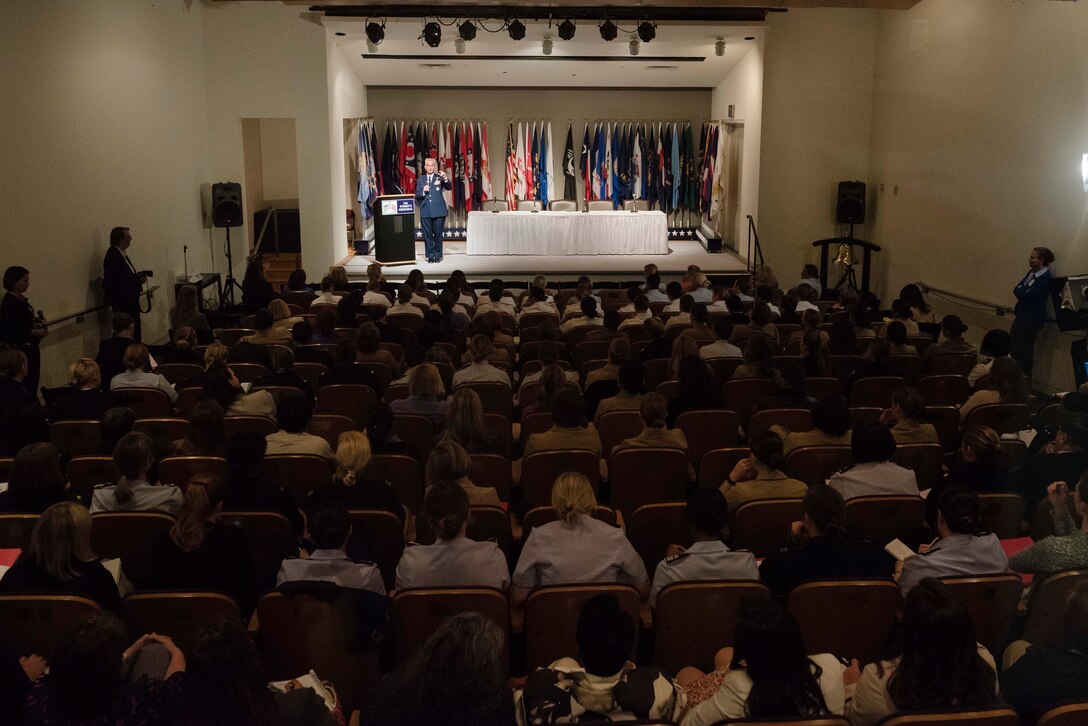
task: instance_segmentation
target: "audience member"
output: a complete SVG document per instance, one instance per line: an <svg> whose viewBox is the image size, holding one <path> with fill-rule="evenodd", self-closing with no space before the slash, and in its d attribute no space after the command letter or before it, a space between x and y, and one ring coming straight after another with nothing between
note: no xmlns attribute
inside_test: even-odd
<svg viewBox="0 0 1088 726"><path fill-rule="evenodd" d="M819 278L820 272L818 266L811 264L805 264L802 269L801 278L798 285L806 285L815 290L817 295L821 294L822 288Z"/></svg>
<svg viewBox="0 0 1088 726"><path fill-rule="evenodd" d="M923 359L926 367L935 356L947 354L964 354L977 355L977 349L962 338L963 334L968 328L957 315L946 315L941 322L941 333L944 338L943 342L936 342L928 346L924 352Z"/></svg>
<svg viewBox="0 0 1088 726"><path fill-rule="evenodd" d="M912 283L904 286L900 291L899 298L902 301L908 306L911 313L911 320L917 323L937 324L936 314L925 301L924 297L918 285Z"/></svg>
<svg viewBox="0 0 1088 726"><path fill-rule="evenodd" d="M901 321L897 320L893 320L882 329L883 336L887 339L889 346L889 355L900 356L917 356L918 352L915 346L907 344L907 330L905 324Z"/></svg>
<svg viewBox="0 0 1088 726"><path fill-rule="evenodd" d="M0 450L4 456L13 456L26 444L51 440L48 422L36 396L31 394L24 385L28 371L27 356L20 350L9 348L0 351Z"/></svg>
<svg viewBox="0 0 1088 726"><path fill-rule="evenodd" d="M679 300L678 309L677 314L669 317L665 322L665 330L669 331L677 327L686 327L692 324L691 312L694 306L694 298L689 294L685 294Z"/></svg>
<svg viewBox="0 0 1088 726"><path fill-rule="evenodd" d="M315 404L316 398L313 388L309 382L297 374L294 370L296 355L288 346L275 346L271 353L271 370L259 381L262 386L277 386L293 388L301 392L311 407Z"/></svg>
<svg viewBox="0 0 1088 726"><path fill-rule="evenodd" d="M775 324L784 325L801 325L801 317L797 310L799 299L793 292L782 295L779 302L780 312Z"/></svg>
<svg viewBox="0 0 1088 726"><path fill-rule="evenodd" d="M387 310L389 315L408 315L423 318L424 311L413 302L414 294L414 289L409 284L402 284L398 290L396 302Z"/></svg>
<svg viewBox="0 0 1088 726"><path fill-rule="evenodd" d="M1080 477L1074 488L1073 501L1076 515L1081 521L1081 526L1077 526L1069 510L1069 485L1065 482L1053 482L1048 489L1048 498L1050 506L1050 514L1054 527L1054 534L1013 555L1009 560L1010 569L1023 573L1046 573L1088 567L1088 488L1088 472Z"/></svg>
<svg viewBox="0 0 1088 726"><path fill-rule="evenodd" d="M203 357L197 349L199 342L196 330L189 326L183 326L173 331L171 344L162 350L157 363L202 365ZM209 329L208 341L210 344L211 340Z"/></svg>
<svg viewBox="0 0 1088 726"><path fill-rule="evenodd" d="M644 346L640 355L640 362L644 363L653 359L668 359L671 355L673 343L665 337L664 324L657 318L650 317L643 322L643 329L649 342Z"/></svg>
<svg viewBox="0 0 1088 726"><path fill-rule="evenodd" d="M586 386L587 390L594 382L605 380L617 380L620 367L628 360L630 352L630 344L625 336L621 336L612 340L609 345L607 363L604 367L590 371L586 377Z"/></svg>
<svg viewBox="0 0 1088 726"><path fill-rule="evenodd" d="M574 329L580 327L603 327L603 319L598 310L598 302L593 296L587 295L581 299L578 308L580 314L573 315L567 319L561 324L560 329L564 336L568 335ZM568 308L573 307L568 304Z"/></svg>
<svg viewBox="0 0 1088 726"><path fill-rule="evenodd" d="M254 255L247 264L242 283L242 304L251 308L266 308L269 302L276 297L273 287L265 278L265 270L266 264L261 255Z"/></svg>
<svg viewBox="0 0 1088 726"><path fill-rule="evenodd" d="M541 451L575 450L579 449L592 451L600 456L602 451L599 436L594 426L587 426L587 419L585 402L577 390L565 386L556 396L552 406L554 425L547 431L530 435L524 447L524 457Z"/></svg>
<svg viewBox="0 0 1088 726"><path fill-rule="evenodd" d="M598 504L588 480L581 474L569 472L557 477L551 492L552 505L558 516L558 520L533 528L526 541L512 578L512 602L521 607L534 588L551 584L624 582L635 586L644 598L649 594L649 583L644 564L621 530L591 517Z"/></svg>
<svg viewBox="0 0 1088 726"><path fill-rule="evenodd" d="M289 328L274 325L275 320L272 312L267 309L260 309L254 315L253 326L256 332L242 338L240 342L255 345L291 345L293 341Z"/></svg>
<svg viewBox="0 0 1088 726"><path fill-rule="evenodd" d="M955 486L963 487L976 492L991 492L1007 490L1009 485L1008 474L998 462L1003 452L1000 436L992 428L981 426L972 426L964 430L958 457L949 465L941 481L933 486L926 497L927 519L932 529L936 526L937 503L945 489Z"/></svg>
<svg viewBox="0 0 1088 726"><path fill-rule="evenodd" d="M294 501L279 483L263 481L260 472L267 445L265 437L254 431L240 431L231 438L226 450L227 469L229 478L223 498L222 510L227 511L253 511L278 513L287 518L296 534L302 534L303 518Z"/></svg>
<svg viewBox="0 0 1088 726"><path fill-rule="evenodd" d="M111 323L113 336L100 342L96 360L99 367L103 383L107 385L112 381L113 377L125 370L124 356L128 346L136 342L135 337L135 322L133 317L127 313L117 312L112 316Z"/></svg>
<svg viewBox="0 0 1088 726"><path fill-rule="evenodd" d="M289 305L283 300L277 299L269 302L267 309L272 314L273 326L277 328L281 328L290 331L295 324L303 320L302 316L292 316Z"/></svg>
<svg viewBox="0 0 1088 726"><path fill-rule="evenodd" d="M784 365L780 372L783 385L775 391L772 395L763 397L758 400L755 407L757 411L772 409L811 409L814 401L806 392L806 372L800 363L792 362Z"/></svg>
<svg viewBox="0 0 1088 726"><path fill-rule="evenodd" d="M69 367L69 386L58 395L51 405L51 416L53 421L74 420L98 420L105 411L116 404L116 396L103 390L99 365L91 358L80 358Z"/></svg>
<svg viewBox="0 0 1088 726"><path fill-rule="evenodd" d="M1011 354L1012 343L1010 333L1002 329L994 329L987 332L982 340L977 363L968 374L968 383L972 388L976 387L980 379L989 375L995 360L1007 357Z"/></svg>
<svg viewBox="0 0 1088 726"><path fill-rule="evenodd" d="M135 412L131 408L125 407L115 407L106 410L99 420L99 427L102 443L96 453L97 455L112 456L115 448L120 439L134 429L136 418Z"/></svg>
<svg viewBox="0 0 1088 726"><path fill-rule="evenodd" d="M148 475L155 463L155 452L153 442L147 434L139 431L130 431L119 440L113 452L114 466L121 476L116 484L102 484L94 488L90 509L91 513L121 511L161 512L172 516L176 515L182 503L182 492L175 486L153 485L148 482Z"/></svg>
<svg viewBox="0 0 1088 726"><path fill-rule="evenodd" d="M334 294L335 284L331 275L327 275L322 278L320 285L321 291L311 303L311 307L323 305L336 305L341 301L341 296Z"/></svg>
<svg viewBox="0 0 1088 726"><path fill-rule="evenodd" d="M674 427L680 415L688 411L720 409L725 408L725 403L720 389L710 373L706 363L696 355L689 355L680 360L678 380L678 396L668 402L668 424Z"/></svg>
<svg viewBox="0 0 1088 726"><path fill-rule="evenodd" d="M313 412L309 402L301 395L287 395L282 398L277 407L277 420L280 426L278 431L267 436L266 456L278 455L303 454L320 456L330 461L334 459L333 451L325 439L306 432L307 427L312 417Z"/></svg>
<svg viewBox="0 0 1088 726"><path fill-rule="evenodd" d="M769 430L751 435L750 455L739 461L719 487L728 502L730 511L734 513L742 504L757 499L802 498L808 489L805 483L789 477L781 471L784 460L782 439Z"/></svg>
<svg viewBox="0 0 1088 726"><path fill-rule="evenodd" d="M681 332L680 336L691 338L701 344L714 342L717 339L715 333L708 327L707 323L709 316L706 305L697 305L692 308L690 315L691 327Z"/></svg>
<svg viewBox="0 0 1088 726"><path fill-rule="evenodd" d="M656 272L649 275L646 279L646 284L644 292L649 302L652 303L669 302L670 298L661 288L661 282L660 275Z"/></svg>
<svg viewBox="0 0 1088 726"><path fill-rule="evenodd" d="M357 347L354 341L348 340L342 340L337 343L334 353L334 366L328 371L322 374L319 386L353 384L369 386L377 394L383 393L384 388L376 375L362 365L356 365Z"/></svg>
<svg viewBox="0 0 1088 726"><path fill-rule="evenodd" d="M471 388L460 388L450 398L445 430L440 437L458 444L470 454L485 453L493 453L509 456L509 451L504 451L499 434L485 426L482 405L479 395Z"/></svg>
<svg viewBox="0 0 1088 726"><path fill-rule="evenodd" d="M846 400L840 396L832 396L817 401L812 408L813 428L808 431L791 431L782 425L774 425L769 429L783 438L783 453L786 457L795 449L805 446L849 446L851 442L851 422L850 411Z"/></svg>
<svg viewBox="0 0 1088 726"><path fill-rule="evenodd" d="M831 355L858 355L860 350L857 339L855 329L849 316L845 314L835 314L830 318L831 328L829 332L828 346Z"/></svg>
<svg viewBox="0 0 1088 726"><path fill-rule="evenodd" d="M851 437L851 448L854 464L850 469L833 474L827 483L842 495L845 500L863 496L888 495L918 495L918 490L915 472L890 461L896 449L896 442L890 430L877 420L863 419L854 425Z"/></svg>
<svg viewBox="0 0 1088 726"><path fill-rule="evenodd" d="M743 352L744 363L737 367L734 372L731 380L756 378L772 380L781 385L781 376L774 364L775 345L769 337L757 335L748 339Z"/></svg>
<svg viewBox="0 0 1088 726"><path fill-rule="evenodd" d="M111 392L131 388L151 388L159 390L166 394L172 404L176 402L178 395L173 386L161 375L150 372L150 358L148 350L143 344L133 343L127 347L124 356L125 371L114 376L110 383Z"/></svg>
<svg viewBox="0 0 1088 726"><path fill-rule="evenodd" d="M220 405L227 416L236 415L263 416L275 420L276 405L273 396L267 390L257 390L247 394L232 370L227 366L216 366L207 371L204 389L205 394Z"/></svg>
<svg viewBox="0 0 1088 726"><path fill-rule="evenodd" d="M1048 485L1055 481L1077 481L1083 472L1088 470L1088 414L1066 411L1062 415L1055 437L1037 453L1027 456L1013 472L1015 490L1024 498L1026 505L1026 518L1031 521L1038 503L1045 498Z"/></svg>
<svg viewBox="0 0 1088 726"><path fill-rule="evenodd" d="M808 376L821 377L832 377L833 373L830 362L830 354L825 333L817 328L804 331L801 338L800 347L801 360L800 364Z"/></svg>
<svg viewBox="0 0 1088 726"><path fill-rule="evenodd" d="M558 312L554 303L549 298L545 290L540 287L534 286L529 289L528 295L520 311L521 316L532 314L545 314L558 316Z"/></svg>
<svg viewBox="0 0 1088 726"><path fill-rule="evenodd" d="M476 486L469 477L472 461L467 451L453 440L442 440L431 451L426 464L426 478L428 482L453 481L464 489L471 505L499 505L501 502L495 488Z"/></svg>
<svg viewBox="0 0 1088 726"><path fill-rule="evenodd" d="M472 363L454 373L453 384L455 389L464 383L487 382L501 383L510 386L509 374L505 371L490 364L488 358L492 352L492 342L486 335L478 334L471 338L468 351L471 355Z"/></svg>
<svg viewBox="0 0 1088 726"><path fill-rule="evenodd" d="M54 504L72 499L67 490L67 480L60 466L61 456L56 447L48 443L33 443L22 448L14 458L8 477L7 489L0 494L0 513L40 513Z"/></svg>
<svg viewBox="0 0 1088 726"><path fill-rule="evenodd" d="M777 328L772 324L772 314L769 306L763 301L756 301L753 305L751 312L751 318L748 325L735 326L729 341L737 345L758 336L763 336L769 339L769 343L775 346L780 346L780 342Z"/></svg>
<svg viewBox="0 0 1088 726"><path fill-rule="evenodd" d="M656 393L649 393L643 397L639 407L643 428L637 436L628 438L613 447L612 455L624 450L634 448L662 448L677 449L687 454L688 444L683 431L677 428L671 429L667 428L667 403L664 397ZM694 480L694 471L689 465L690 478Z"/></svg>
<svg viewBox="0 0 1088 726"><path fill-rule="evenodd" d="M427 417L439 430L445 425L448 410L448 404L442 380L437 368L429 363L421 363L412 370L409 382L409 397L393 400L390 405L395 414L413 414Z"/></svg>
<svg viewBox="0 0 1088 726"><path fill-rule="evenodd" d="M1000 403L1005 404L1027 404L1030 396L1030 387L1029 382L1022 372L1016 360L1010 357L1002 357L993 361L986 385L973 393L960 408L961 427L967 419L970 412L983 405Z"/></svg>
<svg viewBox="0 0 1088 726"><path fill-rule="evenodd" d="M186 437L173 441L168 452L172 456L210 456L221 457L225 455L227 440L224 425L224 415L222 407L214 400L202 400L195 405L189 419L189 425Z"/></svg>
<svg viewBox="0 0 1088 726"><path fill-rule="evenodd" d="M328 501L307 512L306 532L316 548L307 558L288 558L282 562L276 581L277 587L292 582L330 582L349 591L367 591L383 596L387 593L379 569L374 563L353 561L347 554L347 547L353 531L348 510L341 502Z"/></svg>
<svg viewBox="0 0 1088 726"><path fill-rule="evenodd" d="M890 426L890 431L897 444L932 443L940 443L934 425L922 422L927 416L924 399L915 388L903 386L896 389L892 395L891 407L881 413L881 421Z"/></svg>
<svg viewBox="0 0 1088 726"><path fill-rule="evenodd" d="M618 391L615 395L601 400L597 404L594 416L594 423L598 426L603 414L614 411L635 411L640 409L643 398L643 375L641 363L630 360L620 365L617 378Z"/></svg>
<svg viewBox="0 0 1088 726"><path fill-rule="evenodd" d="M681 336L674 336L671 351L670 360L666 372L666 380L674 380L678 379L682 360L687 357L699 357L700 348L695 340Z"/></svg>
<svg viewBox="0 0 1088 726"><path fill-rule="evenodd" d="M733 326L725 320L718 320L714 326L714 342L700 347L699 356L705 360L716 358L740 358L744 355L740 348L730 343L729 339Z"/></svg>
<svg viewBox="0 0 1088 726"><path fill-rule="evenodd" d="M890 350L888 340L881 338L872 338L862 356L863 365L851 373L847 381L846 389L850 390L856 382L864 379L878 377L898 377L902 375L900 369L889 360Z"/></svg>

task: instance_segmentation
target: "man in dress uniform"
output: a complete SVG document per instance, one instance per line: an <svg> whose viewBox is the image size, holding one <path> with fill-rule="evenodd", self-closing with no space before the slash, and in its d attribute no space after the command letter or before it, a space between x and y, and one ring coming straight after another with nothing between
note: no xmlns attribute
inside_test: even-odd
<svg viewBox="0 0 1088 726"><path fill-rule="evenodd" d="M105 295L104 300L106 304L110 305L115 313L123 312L131 315L134 322L134 332L133 337L138 343L141 339L141 331L139 297L145 276L137 272L126 252L133 240L128 227L114 227L110 234L110 244L103 261L104 274L102 283Z"/></svg>
<svg viewBox="0 0 1088 726"><path fill-rule="evenodd" d="M418 179L415 194L419 203L420 219L424 238L427 261L433 263L441 261L443 257L442 236L447 210L445 200L442 193L443 189L451 189L452 185L445 172L438 172L435 158L426 158L425 163L425 174Z"/></svg>

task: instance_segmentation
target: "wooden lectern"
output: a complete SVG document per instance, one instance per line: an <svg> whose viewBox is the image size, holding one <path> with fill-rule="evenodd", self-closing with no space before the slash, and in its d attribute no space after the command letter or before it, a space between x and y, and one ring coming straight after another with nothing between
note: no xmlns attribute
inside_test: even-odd
<svg viewBox="0 0 1088 726"><path fill-rule="evenodd" d="M375 222L375 259L382 264L415 264L415 222L416 200L413 194L383 195L378 197L374 206Z"/></svg>

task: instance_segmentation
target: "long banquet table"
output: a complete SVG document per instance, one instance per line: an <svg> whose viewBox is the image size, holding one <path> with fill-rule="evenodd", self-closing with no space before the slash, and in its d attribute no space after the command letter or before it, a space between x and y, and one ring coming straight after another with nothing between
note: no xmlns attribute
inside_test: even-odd
<svg viewBox="0 0 1088 726"><path fill-rule="evenodd" d="M669 253L667 219L662 211L639 211L570 212L548 211L537 212L517 211L495 212L469 212L467 224L467 253L481 255L653 255Z"/></svg>

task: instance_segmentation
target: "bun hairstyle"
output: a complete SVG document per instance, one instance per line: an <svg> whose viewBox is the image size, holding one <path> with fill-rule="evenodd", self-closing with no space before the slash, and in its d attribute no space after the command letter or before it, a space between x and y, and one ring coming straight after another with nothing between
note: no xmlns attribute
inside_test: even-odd
<svg viewBox="0 0 1088 726"><path fill-rule="evenodd" d="M596 508L597 502L589 481L582 473L568 472L558 476L551 491L551 502L560 520L569 525L573 525L580 515L590 515Z"/></svg>
<svg viewBox="0 0 1088 726"><path fill-rule="evenodd" d="M845 501L839 492L827 485L821 484L810 488L804 497L802 505L803 513L808 516L814 527L823 535L833 539L844 539L846 534L845 522L846 514Z"/></svg>
<svg viewBox="0 0 1088 726"><path fill-rule="evenodd" d="M984 426L975 425L964 430L962 441L963 445L968 447L972 450L979 461L994 462L1002 451L1000 437L994 429Z"/></svg>
<svg viewBox="0 0 1088 726"><path fill-rule="evenodd" d="M485 362L492 351L492 343L488 336L481 334L476 334L471 340L469 346L469 351L474 363L479 363Z"/></svg>
<svg viewBox="0 0 1088 726"><path fill-rule="evenodd" d="M980 511L978 497L976 493L964 487L958 486L947 489L941 496L938 503L938 510L948 528L955 534L968 534L977 536L985 533L980 518Z"/></svg>
<svg viewBox="0 0 1088 726"><path fill-rule="evenodd" d="M468 497L464 490L455 480L441 480L432 484L425 498L424 515L439 539L449 541L458 536L468 517L469 509Z"/></svg>
<svg viewBox="0 0 1088 726"><path fill-rule="evenodd" d="M139 431L130 431L119 440L113 451L113 461L121 476L114 490L114 499L121 504L125 504L132 500L133 494L132 488L134 480L146 475L155 461L155 454L153 442L147 434Z"/></svg>

